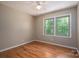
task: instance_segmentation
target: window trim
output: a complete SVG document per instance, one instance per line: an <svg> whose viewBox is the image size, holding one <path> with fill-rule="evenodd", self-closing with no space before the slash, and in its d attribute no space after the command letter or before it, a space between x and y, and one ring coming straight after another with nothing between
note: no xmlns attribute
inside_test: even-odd
<svg viewBox="0 0 79 59"><path fill-rule="evenodd" d="M71 36L72 29L71 31L72 24L71 26L72 23L71 18L71 14L69 13L70 14L66 14L57 16L46 18L43 19L43 35L46 36L51 36L60 37L67 38L71 38L72 34ZM70 23L69 27L70 35L68 36L62 36L56 35L56 29L55 31L56 27L56 18L59 17L63 17L64 16L69 16L69 25ZM44 23L46 19L50 19L48 18L54 18L54 24L55 22L54 27L54 35L45 34L44 31L45 27L44 29Z"/></svg>

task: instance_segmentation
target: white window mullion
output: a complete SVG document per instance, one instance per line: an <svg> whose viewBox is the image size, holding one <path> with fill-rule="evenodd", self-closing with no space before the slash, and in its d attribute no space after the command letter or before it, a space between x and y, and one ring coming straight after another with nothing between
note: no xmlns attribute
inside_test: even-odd
<svg viewBox="0 0 79 59"><path fill-rule="evenodd" d="M56 17L54 17L54 36L56 36Z"/></svg>

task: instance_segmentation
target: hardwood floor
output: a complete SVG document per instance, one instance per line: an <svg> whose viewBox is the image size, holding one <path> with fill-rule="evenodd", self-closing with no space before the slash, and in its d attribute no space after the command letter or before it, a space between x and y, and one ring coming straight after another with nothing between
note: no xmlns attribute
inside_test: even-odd
<svg viewBox="0 0 79 59"><path fill-rule="evenodd" d="M33 42L20 46L6 51L2 52L0 52L0 57L9 58L78 58L79 57L77 54L77 56L73 54L72 49L62 47L54 45L48 44L43 42L33 41Z"/></svg>

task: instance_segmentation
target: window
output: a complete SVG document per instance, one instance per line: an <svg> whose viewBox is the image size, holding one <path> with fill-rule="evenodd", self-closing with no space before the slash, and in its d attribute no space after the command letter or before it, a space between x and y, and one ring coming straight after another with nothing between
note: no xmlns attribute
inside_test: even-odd
<svg viewBox="0 0 79 59"><path fill-rule="evenodd" d="M70 15L66 15L66 16L57 17L53 18L45 19L44 24L44 32L46 35L50 35L59 36L70 37Z"/></svg>
<svg viewBox="0 0 79 59"><path fill-rule="evenodd" d="M57 17L56 20L56 35L61 36L70 36L70 32L69 34L70 30L69 26L70 27L69 25L71 24L69 23L70 21L69 22L70 17L68 16L63 16L61 17Z"/></svg>
<svg viewBox="0 0 79 59"><path fill-rule="evenodd" d="M52 18L48 18L50 19L46 19L44 23L45 33L45 34L49 35L53 35L54 33L54 19Z"/></svg>

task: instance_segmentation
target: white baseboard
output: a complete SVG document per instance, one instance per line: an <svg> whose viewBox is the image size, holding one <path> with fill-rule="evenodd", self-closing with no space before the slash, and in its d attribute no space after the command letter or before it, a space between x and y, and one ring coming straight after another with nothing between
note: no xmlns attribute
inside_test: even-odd
<svg viewBox="0 0 79 59"><path fill-rule="evenodd" d="M43 40L44 41L40 40L36 40L34 41L44 42L50 44L59 46L72 49L76 49L78 48L68 46L55 43L48 42Z"/></svg>
<svg viewBox="0 0 79 59"><path fill-rule="evenodd" d="M32 40L32 41L21 43L21 44L10 47L0 50L0 52L2 52L13 48L26 44L31 42L34 41L44 42L50 44L59 46L69 48L73 49L77 49L77 50L79 54L79 50L77 48L68 46L63 45L55 43L48 42L40 40Z"/></svg>
<svg viewBox="0 0 79 59"><path fill-rule="evenodd" d="M25 42L14 46L10 47L0 50L0 52L2 52L13 48L26 44L31 42L33 41L27 41L29 42Z"/></svg>

